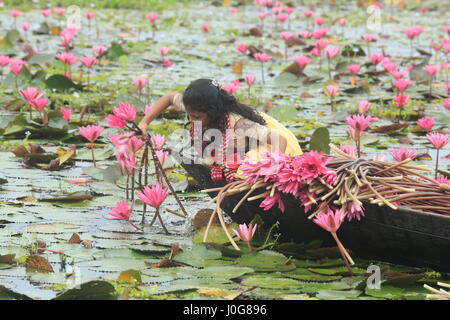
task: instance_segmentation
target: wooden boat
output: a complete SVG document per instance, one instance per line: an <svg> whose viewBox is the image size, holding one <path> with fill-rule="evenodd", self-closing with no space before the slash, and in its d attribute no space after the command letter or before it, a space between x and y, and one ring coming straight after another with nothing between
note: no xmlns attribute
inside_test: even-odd
<svg viewBox="0 0 450 320"><path fill-rule="evenodd" d="M339 237L345 246L361 258L422 268L430 268L436 271L450 273L450 216L414 210L404 207L394 210L386 206L381 206L365 203L365 216L359 221L346 221L338 231ZM227 197L222 203L221 208L226 213L237 223L248 223L259 213L265 224L272 224L278 221L283 241L305 242L315 240L322 240L325 245L336 245L329 233L318 227L308 219L297 199L289 195L283 195L283 200L286 208L284 213L279 210L277 206L268 211L263 211L259 206L263 199L250 202L246 201L234 215L232 210L242 197L242 193L234 196ZM216 183L211 180L209 168L196 164L182 164L186 171L196 179L203 190L226 185L223 181ZM210 193L211 198L217 193Z"/></svg>

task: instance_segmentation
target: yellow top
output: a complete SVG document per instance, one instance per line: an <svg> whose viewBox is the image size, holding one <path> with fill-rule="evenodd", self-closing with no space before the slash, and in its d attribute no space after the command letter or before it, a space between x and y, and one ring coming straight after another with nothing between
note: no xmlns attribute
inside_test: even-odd
<svg viewBox="0 0 450 320"><path fill-rule="evenodd" d="M267 134L271 131L275 132L286 139L287 145L284 154L294 156L302 154L301 148L294 134L274 118L262 112L258 112L265 119L265 126L245 118L237 114L230 114L230 127L234 129L237 134L245 134L245 136L262 141L266 141ZM246 153L246 156L253 161L260 161L263 153L272 151L271 145L258 143L256 148ZM178 94L174 97L174 101L173 105L184 111L185 107L182 101L182 94ZM205 165L212 164L210 159L205 159ZM242 128L242 131L237 130Z"/></svg>

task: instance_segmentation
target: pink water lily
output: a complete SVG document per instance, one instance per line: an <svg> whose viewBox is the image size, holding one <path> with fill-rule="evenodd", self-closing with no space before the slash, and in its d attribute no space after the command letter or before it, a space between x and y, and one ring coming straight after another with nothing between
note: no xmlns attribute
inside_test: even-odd
<svg viewBox="0 0 450 320"><path fill-rule="evenodd" d="M168 47L163 46L158 49L161 55L164 56L168 55L168 54L170 50Z"/></svg>
<svg viewBox="0 0 450 320"><path fill-rule="evenodd" d="M397 79L399 80L394 80L393 84L395 88L397 88L398 91L402 93L410 86L412 82L410 80L406 79Z"/></svg>
<svg viewBox="0 0 450 320"><path fill-rule="evenodd" d="M232 230L237 237L243 241L246 242L250 252L251 252L252 248L251 247L250 242L254 236L255 232L256 232L257 224L253 225L241 224L239 226L239 230L232 229Z"/></svg>
<svg viewBox="0 0 450 320"><path fill-rule="evenodd" d="M77 59L72 53L68 52L61 52L56 55L57 59L61 61L63 63L67 65L72 65L76 63Z"/></svg>
<svg viewBox="0 0 450 320"><path fill-rule="evenodd" d="M383 61L384 57L382 54L370 54L369 57L370 62L374 65L378 65L379 63Z"/></svg>
<svg viewBox="0 0 450 320"><path fill-rule="evenodd" d="M261 72L263 84L265 83L264 74L263 64L273 58L267 54L262 52L263 53L256 53L254 54L254 58L260 62L261 66Z"/></svg>
<svg viewBox="0 0 450 320"><path fill-rule="evenodd" d="M357 64L352 64L348 66L347 65L347 70L349 70L351 74L355 76L356 75L358 74L361 68L361 66Z"/></svg>
<svg viewBox="0 0 450 320"><path fill-rule="evenodd" d="M130 150L133 154L140 150L144 144L144 141L140 139L135 136L131 136L128 140L127 145Z"/></svg>
<svg viewBox="0 0 450 320"><path fill-rule="evenodd" d="M96 14L93 12L85 12L83 15L86 19L90 20L94 18Z"/></svg>
<svg viewBox="0 0 450 320"><path fill-rule="evenodd" d="M331 59L338 55L338 54L340 50L338 46L331 46L325 49L325 54L328 59Z"/></svg>
<svg viewBox="0 0 450 320"><path fill-rule="evenodd" d="M95 53L99 56L101 56L107 52L107 50L106 46L100 45L95 45L97 46L93 46L93 48L92 48L94 52Z"/></svg>
<svg viewBox="0 0 450 320"><path fill-rule="evenodd" d="M286 41L293 37L293 33L288 31L284 31L279 34L282 39Z"/></svg>
<svg viewBox="0 0 450 320"><path fill-rule="evenodd" d="M369 107L370 107L370 103L366 100L363 100L358 102L358 110L360 114L363 114L368 111Z"/></svg>
<svg viewBox="0 0 450 320"><path fill-rule="evenodd" d="M312 33L311 32L307 30L304 30L299 33L301 37L305 39L309 39L312 35Z"/></svg>
<svg viewBox="0 0 450 320"><path fill-rule="evenodd" d="M113 112L115 116L123 120L128 121L133 121L135 120L137 115L135 106L126 102L119 102L117 107L113 107Z"/></svg>
<svg viewBox="0 0 450 320"><path fill-rule="evenodd" d="M62 118L67 121L69 121L71 116L72 110L73 109L67 108L60 108L60 110L59 110L62 115Z"/></svg>
<svg viewBox="0 0 450 320"><path fill-rule="evenodd" d="M155 150L161 150L165 143L165 139L164 136L160 135L161 134L151 135L151 142Z"/></svg>
<svg viewBox="0 0 450 320"><path fill-rule="evenodd" d="M325 87L325 92L328 96L333 97L337 96L338 90L339 90L337 86L333 85L329 85Z"/></svg>
<svg viewBox="0 0 450 320"><path fill-rule="evenodd" d="M165 162L169 154L167 151L160 150L156 150L155 153L159 162L162 164L160 165L164 165Z"/></svg>
<svg viewBox="0 0 450 320"><path fill-rule="evenodd" d="M391 154L394 160L400 162L405 160L408 159L408 158L413 160L416 156L416 150L414 149L408 150L410 149L402 147L398 149L393 149L391 150Z"/></svg>
<svg viewBox="0 0 450 320"><path fill-rule="evenodd" d="M122 172L129 176L133 175L135 169L137 165L137 161L136 157L132 154L128 154L127 152L120 152L116 154L116 157L122 170Z"/></svg>
<svg viewBox="0 0 450 320"><path fill-rule="evenodd" d="M108 127L118 129L122 129L126 127L127 121L113 114L111 114L106 117Z"/></svg>
<svg viewBox="0 0 450 320"><path fill-rule="evenodd" d="M153 13L149 13L151 14L146 15L146 19L152 23L153 23L158 19L158 15Z"/></svg>
<svg viewBox="0 0 450 320"><path fill-rule="evenodd" d="M449 141L450 140L448 135L446 134L437 133L433 133L431 134L427 134L426 136L428 140L433 146L436 150L436 158L435 175L435 179L437 179L438 170L439 166L439 151L447 145Z"/></svg>
<svg viewBox="0 0 450 320"><path fill-rule="evenodd" d="M394 70L389 73L392 75L396 80L397 78L397 80L402 78L406 76L408 72L404 70Z"/></svg>
<svg viewBox="0 0 450 320"><path fill-rule="evenodd" d="M443 107L448 110L450 110L450 98L446 98L448 99L444 99L442 102Z"/></svg>
<svg viewBox="0 0 450 320"><path fill-rule="evenodd" d="M236 48L236 50L244 54L246 54L248 49L247 45L243 44L239 44Z"/></svg>
<svg viewBox="0 0 450 320"><path fill-rule="evenodd" d="M250 87L255 83L256 79L256 77L250 74L246 74L244 77L246 84Z"/></svg>
<svg viewBox="0 0 450 320"><path fill-rule="evenodd" d="M163 59L162 64L163 67L168 67L172 66L172 63L170 59Z"/></svg>
<svg viewBox="0 0 450 320"><path fill-rule="evenodd" d="M259 207L262 208L263 208L264 211L270 210L275 204L278 204L278 207L282 213L283 212L285 211L285 207L283 202L281 198L281 194L276 192L275 193L273 196L267 196L261 203Z"/></svg>
<svg viewBox="0 0 450 320"><path fill-rule="evenodd" d="M40 10L41 15L45 17L49 17L51 15L52 11L49 9L44 9Z"/></svg>
<svg viewBox="0 0 450 320"><path fill-rule="evenodd" d="M423 130L427 132L431 131L432 128L435 122L435 118L431 117L422 117L416 122Z"/></svg>
<svg viewBox="0 0 450 320"><path fill-rule="evenodd" d="M437 149L441 149L446 146L446 145L449 141L449 136L446 134L437 133L433 133L431 134L427 134L426 136L428 140L433 146L433 147Z"/></svg>
<svg viewBox="0 0 450 320"><path fill-rule="evenodd" d="M124 220L128 221L130 218L132 212L133 202L131 203L130 207L128 207L125 200L116 203L116 205L108 214L114 217L112 220Z"/></svg>
<svg viewBox="0 0 450 320"><path fill-rule="evenodd" d="M55 15L56 14L59 16L65 15L64 14L66 10L65 8L54 8Z"/></svg>
<svg viewBox="0 0 450 320"><path fill-rule="evenodd" d="M22 22L19 26L22 30L26 32L27 31L28 31L30 27L30 23L28 22Z"/></svg>
<svg viewBox="0 0 450 320"><path fill-rule="evenodd" d="M48 99L44 97L40 98L38 98L31 102L31 106L32 106L39 112L40 112L44 109L48 102Z"/></svg>
<svg viewBox="0 0 450 320"><path fill-rule="evenodd" d="M138 198L145 203L153 207L154 208L159 208L160 206L168 196L168 188L167 186L164 190L161 184L157 183L151 187L147 186L144 187L142 192L138 192Z"/></svg>
<svg viewBox="0 0 450 320"><path fill-rule="evenodd" d="M134 78L133 81L134 85L140 92L144 89L147 84L148 80L144 78Z"/></svg>
<svg viewBox="0 0 450 320"><path fill-rule="evenodd" d="M209 32L210 30L210 25L207 23L205 23L201 25L200 29L205 32Z"/></svg>
<svg viewBox="0 0 450 320"><path fill-rule="evenodd" d="M96 57L83 57L79 59L82 63L82 64L88 68L92 68L98 61Z"/></svg>
<svg viewBox="0 0 450 320"><path fill-rule="evenodd" d="M341 210L336 210L334 211L330 210L326 213L322 212L318 214L317 215L315 219L312 221L327 231L331 233L336 233L337 231L340 227L342 223L341 215L342 216Z"/></svg>
<svg viewBox="0 0 450 320"><path fill-rule="evenodd" d="M22 14L22 12L18 10L10 10L9 14L13 17L15 18L21 16Z"/></svg>
<svg viewBox="0 0 450 320"><path fill-rule="evenodd" d="M302 71L311 61L311 59L309 57L305 56L299 56L295 58L295 61Z"/></svg>
<svg viewBox="0 0 450 320"><path fill-rule="evenodd" d="M8 65L10 62L10 57L5 55L0 55L0 67L4 67Z"/></svg>
<svg viewBox="0 0 450 320"><path fill-rule="evenodd" d="M92 143L97 140L103 131L104 129L103 127L96 125L87 125L89 126L84 126L79 128L79 132L81 136L82 136L90 142Z"/></svg>

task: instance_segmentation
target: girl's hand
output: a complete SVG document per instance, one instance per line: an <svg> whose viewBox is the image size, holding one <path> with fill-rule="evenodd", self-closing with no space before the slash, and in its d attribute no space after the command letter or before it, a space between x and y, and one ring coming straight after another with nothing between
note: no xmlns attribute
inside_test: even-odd
<svg viewBox="0 0 450 320"><path fill-rule="evenodd" d="M147 127L147 123L146 122L142 120L139 124L138 126L141 131L142 135L143 140L144 139L148 139L149 135L148 137Z"/></svg>

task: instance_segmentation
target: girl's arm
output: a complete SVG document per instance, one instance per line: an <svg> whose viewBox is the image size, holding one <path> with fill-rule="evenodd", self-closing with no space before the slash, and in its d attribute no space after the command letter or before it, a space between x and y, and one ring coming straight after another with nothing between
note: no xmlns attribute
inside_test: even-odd
<svg viewBox="0 0 450 320"><path fill-rule="evenodd" d="M150 122L157 117L167 108L171 105L173 104L174 98L177 93L175 92L171 92L158 99L147 114L140 122L138 126L140 129L142 133L143 138L148 138L147 127Z"/></svg>

